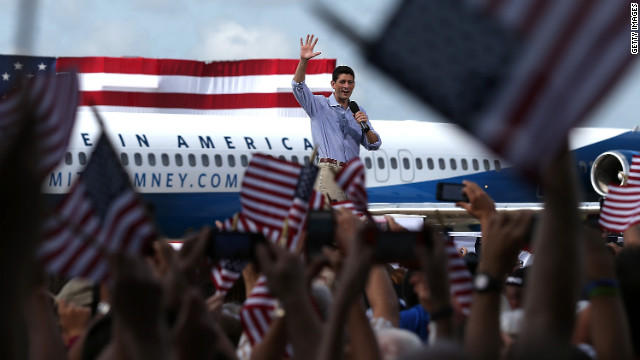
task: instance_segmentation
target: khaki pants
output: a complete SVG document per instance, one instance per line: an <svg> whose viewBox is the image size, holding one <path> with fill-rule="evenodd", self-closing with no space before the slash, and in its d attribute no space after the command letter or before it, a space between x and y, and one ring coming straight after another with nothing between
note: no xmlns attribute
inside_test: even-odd
<svg viewBox="0 0 640 360"><path fill-rule="evenodd" d="M337 165L332 164L328 163L319 163L318 166L320 170L315 184L315 189L327 195L332 202L343 201L347 199L347 198L343 190L336 184L335 179L335 175L339 172L341 168Z"/></svg>

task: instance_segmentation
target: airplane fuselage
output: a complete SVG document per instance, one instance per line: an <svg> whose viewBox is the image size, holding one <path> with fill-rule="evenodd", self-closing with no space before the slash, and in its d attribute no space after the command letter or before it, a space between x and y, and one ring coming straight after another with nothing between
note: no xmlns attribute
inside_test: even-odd
<svg viewBox="0 0 640 360"><path fill-rule="evenodd" d="M253 153L260 152L301 164L309 161L313 148L308 118L216 116L204 115L123 113L102 113L109 136L125 168L129 172L133 186L151 206L161 232L170 237L180 236L188 229L213 224L215 220L227 218L240 210L239 194L244 173ZM370 152L362 149L360 155L365 164L367 189L370 204L414 204L418 207L434 207L437 182L459 182L465 179L478 183L499 203L540 203L542 195L536 185L520 177L510 165L480 144L472 137L453 124L412 121L384 121L375 119L371 122L383 141L380 150ZM67 154L59 167L46 178L42 189L49 199L59 198L69 190L90 156L92 148L101 133L93 114L85 109L79 111ZM594 159L602 152L613 149L640 150L640 134L620 129L577 129L572 133L571 142L586 201L597 201L598 197L589 186L589 170Z"/></svg>

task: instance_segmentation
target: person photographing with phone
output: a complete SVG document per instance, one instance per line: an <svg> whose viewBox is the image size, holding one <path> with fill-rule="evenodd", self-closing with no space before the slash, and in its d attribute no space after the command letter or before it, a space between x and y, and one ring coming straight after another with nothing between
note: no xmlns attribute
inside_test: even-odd
<svg viewBox="0 0 640 360"><path fill-rule="evenodd" d="M376 150L380 148L381 142L380 136L372 127L365 110L349 99L355 87L355 73L349 66L339 66L335 68L332 74L331 86L335 92L330 96L314 95L305 82L305 78L308 61L322 53L313 51L318 39L311 35L307 35L306 40L300 39L300 61L296 69L292 83L293 93L300 105L310 117L312 138L317 147L320 171L316 183L316 188L327 195L332 202L346 200L346 196L334 180L334 175L348 162L359 155L360 144L368 150Z"/></svg>

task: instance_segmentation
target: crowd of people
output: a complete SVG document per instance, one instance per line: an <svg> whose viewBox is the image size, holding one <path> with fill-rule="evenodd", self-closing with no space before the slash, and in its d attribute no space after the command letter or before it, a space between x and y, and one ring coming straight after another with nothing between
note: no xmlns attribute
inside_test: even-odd
<svg viewBox="0 0 640 360"><path fill-rule="evenodd" d="M37 196L3 190L4 208L2 230L6 237L0 253L5 285L1 299L3 358L56 359L453 359L637 359L640 349L640 327L636 300L640 295L640 230L636 225L624 233L624 246L607 245L602 231L583 221L577 206L579 197L567 150L540 175L546 201L530 245L525 243L533 214L527 211L497 212L493 201L476 183L464 182L469 202L459 204L482 225L482 250L477 264L467 263L474 276L474 291L470 311L465 313L452 295L445 250L446 228L426 227L427 238L412 250L419 266L404 267L376 261L376 248L368 225L347 209L334 211L335 243L313 259L304 255L304 237L297 251L288 251L274 243L257 244L253 260L246 266L235 286L226 294L217 293L211 282L207 246L212 228L204 228L184 238L183 246L176 251L166 239L158 239L147 257L116 255L111 258L111 280L97 285L80 279L49 278L34 260L34 249L38 238L37 215L26 216L27 209L39 206ZM268 289L280 302L267 332L259 343L249 343L240 321L239 310L261 274L265 274ZM3 178L3 189L29 187L35 191L37 180ZM533 249L534 263L521 269L516 257L526 245ZM404 230L390 216L389 231ZM20 166L19 162L3 159L3 166Z"/></svg>
<svg viewBox="0 0 640 360"><path fill-rule="evenodd" d="M253 255L233 287L227 293L217 291L211 281L212 256L209 245L212 229L207 227L185 237L178 251L165 239L158 239L146 256L110 254L110 281L97 284L80 278L66 279L48 276L34 255L41 236L41 175L35 171L34 152L19 150L34 147L35 139L22 129L0 155L0 192L3 203L0 212L0 269L3 274L3 293L0 297L0 350L9 359L328 359L640 359L640 225L632 226L623 235L623 246L606 244L604 232L583 219L578 209L579 193L568 149L562 152L539 175L545 205L531 235L533 214L528 211L497 212L493 200L475 183L466 181L463 191L470 201L457 204L478 220L482 231L481 252L463 252L467 268L473 275L473 293L470 309L464 309L452 293L451 273L445 248L448 234L445 227L427 226L415 235L422 239L404 251L414 258L396 264L380 260L376 239L381 230L345 209L333 210L333 240L313 257L306 250L305 235L292 252L275 243L256 243ZM371 127L366 113L359 108L347 111L355 84L353 70L343 69L334 74L335 99L314 99L303 81L307 61L318 55L312 36L301 42L301 61L293 81L294 92L316 126L313 137L328 138L332 132L319 126L322 117L335 116L348 121L354 150L348 155L333 153L329 141L319 152L326 171L320 176L330 178L341 165L358 154L360 144L373 151L380 146L380 137ZM240 319L241 307L263 274L269 291L279 301L266 332L259 342L252 342ZM524 247L532 250L534 261L523 268L517 257ZM387 216L389 233L407 230ZM333 201L346 196L336 191ZM334 187L321 182L320 188Z"/></svg>

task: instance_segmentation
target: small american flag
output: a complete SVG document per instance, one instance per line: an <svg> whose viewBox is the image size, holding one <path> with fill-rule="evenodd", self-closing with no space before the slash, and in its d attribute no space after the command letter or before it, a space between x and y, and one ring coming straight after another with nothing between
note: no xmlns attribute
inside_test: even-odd
<svg viewBox="0 0 640 360"><path fill-rule="evenodd" d="M446 240L446 253L448 257L448 262L450 286L451 295L453 296L465 315L469 314L473 294L472 277L464 261L458 252L452 237L448 236Z"/></svg>
<svg viewBox="0 0 640 360"><path fill-rule="evenodd" d="M76 73L57 74L46 70L49 63L45 58L26 57L15 61L10 65L10 70L0 71L0 150L9 143L11 137L15 134L28 110L34 118L37 140L37 150L40 154L37 169L39 173L46 174L55 168L63 156L68 144L71 131L75 122L78 99L78 79ZM5 67L9 68L5 58L0 57L0 68Z"/></svg>
<svg viewBox="0 0 640 360"><path fill-rule="evenodd" d="M601 101L637 56L630 55L629 43L629 2L625 0L512 0L496 1L404 0L377 40L364 44L370 61L451 120L463 126L496 152L527 172L547 164L564 143L569 130L583 120Z"/></svg>
<svg viewBox="0 0 640 360"><path fill-rule="evenodd" d="M294 199L287 218L288 224L288 231L286 248L292 251L296 249L300 236L306 227L307 213L311 210L321 209L325 203L325 198L323 194L313 189L319 170L316 165L309 163L303 167L299 177L294 196Z"/></svg>
<svg viewBox="0 0 640 360"><path fill-rule="evenodd" d="M262 274L258 279L254 287L242 306L240 314L242 326L250 341L254 345L261 342L263 338L269 329L274 315L273 313L277 306L277 300L274 296L270 294L266 282L266 277Z"/></svg>
<svg viewBox="0 0 640 360"><path fill-rule="evenodd" d="M343 189L348 200L350 200L353 204L354 209L358 212L363 214L368 220L371 216L368 210L368 198L366 190L365 177L365 169L361 158L357 157L348 162L348 164L340 170L335 179L336 183Z"/></svg>
<svg viewBox="0 0 640 360"><path fill-rule="evenodd" d="M37 252L37 256L52 274L70 277L80 276L98 282L104 281L108 276L108 266L107 253L124 252L130 254L140 254L147 250L149 245L156 237L155 228L142 202L133 190L128 177L104 132L98 142L85 169L69 192L45 222L43 229L43 242Z"/></svg>
<svg viewBox="0 0 640 360"><path fill-rule="evenodd" d="M627 182L628 186L622 186L613 184L609 185L609 190L602 207L599 220L599 224L606 230L612 232L624 232L631 226L640 223L640 156L634 154Z"/></svg>
<svg viewBox="0 0 640 360"><path fill-rule="evenodd" d="M343 201L331 203L331 207L334 209L338 209L343 208L348 210L358 217L363 221L367 221L367 217L360 211L356 210L355 206L351 200L347 200Z"/></svg>
<svg viewBox="0 0 640 360"><path fill-rule="evenodd" d="M281 229L287 217L292 206L297 184L301 171L302 166L262 154L255 153L245 173L240 193L241 207L241 213L261 227Z"/></svg>

